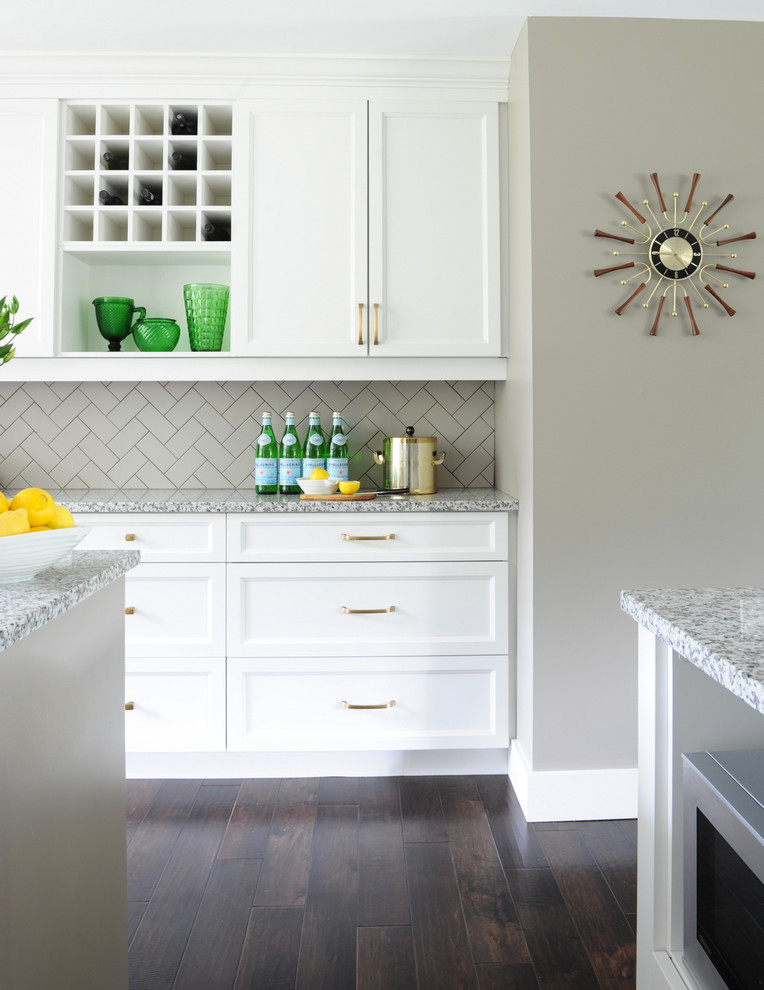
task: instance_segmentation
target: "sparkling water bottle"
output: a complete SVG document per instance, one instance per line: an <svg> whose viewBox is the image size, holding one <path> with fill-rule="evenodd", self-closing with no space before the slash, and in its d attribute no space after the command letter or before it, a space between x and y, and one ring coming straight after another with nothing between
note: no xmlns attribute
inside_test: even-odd
<svg viewBox="0 0 764 990"><path fill-rule="evenodd" d="M326 469L326 442L321 428L319 414L312 410L309 414L309 423L303 450L303 476L309 478L314 469Z"/></svg>
<svg viewBox="0 0 764 990"><path fill-rule="evenodd" d="M301 477L302 459L302 452L295 426L295 415L293 411L287 411L285 415L285 428L279 448L278 479L278 492L284 494L299 494L300 489L296 479Z"/></svg>
<svg viewBox="0 0 764 990"><path fill-rule="evenodd" d="M332 432L329 440L327 462L326 468L331 477L344 481L349 479L349 459L347 439L343 432L342 422L339 412L334 411L332 415Z"/></svg>
<svg viewBox="0 0 764 990"><path fill-rule="evenodd" d="M269 494L276 493L278 489L278 478L277 474L279 451L279 447L272 428L271 414L268 410L262 413L262 423L261 432L256 441L257 445L255 463L255 489L257 494Z"/></svg>

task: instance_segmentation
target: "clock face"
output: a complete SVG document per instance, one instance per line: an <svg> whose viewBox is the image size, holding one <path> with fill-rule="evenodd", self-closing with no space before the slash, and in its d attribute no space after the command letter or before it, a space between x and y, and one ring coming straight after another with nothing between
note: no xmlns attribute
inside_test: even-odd
<svg viewBox="0 0 764 990"><path fill-rule="evenodd" d="M683 279L695 274L702 262L703 254L700 242L696 236L682 228L676 227L663 230L655 237L649 249L650 261L657 274L669 279Z"/></svg>
<svg viewBox="0 0 764 990"><path fill-rule="evenodd" d="M655 298L657 309L649 334L656 337L664 308L673 318L683 314L688 321L691 334L697 337L700 333L693 306L709 310L709 298L730 317L736 313L719 291L730 288L729 277L752 280L756 273L737 267L737 243L756 239L756 232L733 236L728 235L729 224L716 225L716 217L734 197L730 193L709 213L707 200L693 205L700 174L694 172L684 206L676 191L666 204L656 172L650 176L657 196L657 209L645 198L641 203L642 213L620 191L614 196L630 213L632 218L620 221L622 232L618 234L597 229L594 236L618 241L618 249L612 252L618 263L593 271L596 277L617 274L621 286L636 282L636 287L614 311L620 317L638 297L643 308L648 309Z"/></svg>

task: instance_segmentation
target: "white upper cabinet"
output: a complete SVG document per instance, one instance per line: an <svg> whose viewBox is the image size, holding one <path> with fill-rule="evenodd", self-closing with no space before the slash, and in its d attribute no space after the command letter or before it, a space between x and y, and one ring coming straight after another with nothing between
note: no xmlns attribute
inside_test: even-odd
<svg viewBox="0 0 764 990"><path fill-rule="evenodd" d="M16 295L20 304L18 319L34 317L33 321L16 339L17 357L53 355L54 293L56 210L55 206L57 123L58 104L56 100L19 99L0 99L0 125L4 149L0 157L0 212L3 224L3 236L0 240L0 297Z"/></svg>
<svg viewBox="0 0 764 990"><path fill-rule="evenodd" d="M400 101L371 101L369 112L369 301L372 309L369 353L375 356L497 356L501 350L500 320L498 107L495 103Z"/></svg>
<svg viewBox="0 0 764 990"><path fill-rule="evenodd" d="M500 310L498 105L475 102L320 100L314 101L258 101L248 105L239 132L249 134L237 166L248 173L248 200L240 206L248 219L249 256L239 262L234 277L249 299L246 339L238 342L240 352L259 356L414 357L483 357L501 354Z"/></svg>

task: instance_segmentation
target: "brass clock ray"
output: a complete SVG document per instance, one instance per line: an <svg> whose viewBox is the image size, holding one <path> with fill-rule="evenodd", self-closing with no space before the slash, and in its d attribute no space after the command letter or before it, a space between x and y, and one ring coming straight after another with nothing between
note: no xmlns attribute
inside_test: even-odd
<svg viewBox="0 0 764 990"><path fill-rule="evenodd" d="M643 214L620 191L614 196L638 222L638 227L630 220L622 220L620 225L631 233L616 234L597 229L593 236L614 240L624 245L634 246L635 250L619 248L613 251L613 258L639 258L594 270L594 277L634 269L634 273L621 279L620 285L626 286L636 279L641 279L635 289L614 311L619 316L647 289L642 305L646 310L657 295L657 310L649 335L656 336L666 300L670 299L672 316L678 317L682 302L686 311L692 336L698 336L700 332L693 308L693 299L704 309L710 308L709 297L731 317L736 313L717 290L729 288L729 282L724 280L728 274L753 280L756 273L721 263L721 259L737 259L736 251L714 251L735 243L755 239L756 232L735 236L723 236L729 229L729 223L710 229L718 214L734 197L729 193L717 207L703 218L710 204L703 199L693 214L693 206L700 175L694 172L685 204L679 207L679 192L674 192L668 205L661 190L658 173L649 174L657 197L657 216L647 198L642 201Z"/></svg>

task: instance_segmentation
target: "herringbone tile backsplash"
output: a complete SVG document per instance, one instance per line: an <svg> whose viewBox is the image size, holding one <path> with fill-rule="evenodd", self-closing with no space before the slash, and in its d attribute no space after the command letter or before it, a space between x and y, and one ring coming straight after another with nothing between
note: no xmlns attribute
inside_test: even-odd
<svg viewBox="0 0 764 990"><path fill-rule="evenodd" d="M438 488L494 486L494 382L367 382L282 382L14 383L0 384L0 490L12 492L26 486L87 489L184 488L253 488L254 449L263 410L272 411L277 439L282 433L284 412L294 409L301 440L306 430L308 412L317 409L325 432L330 431L332 410L339 410L346 425L351 457L350 476L361 480L363 487L381 487L384 468L373 463L373 450L381 450L384 436L403 436L406 426L414 426L416 436L435 436L447 459L437 470Z"/></svg>

